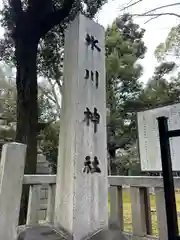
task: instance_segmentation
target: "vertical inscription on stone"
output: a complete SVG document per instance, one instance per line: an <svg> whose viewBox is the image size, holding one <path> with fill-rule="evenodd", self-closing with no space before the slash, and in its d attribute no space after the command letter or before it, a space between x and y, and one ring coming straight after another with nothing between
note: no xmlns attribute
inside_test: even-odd
<svg viewBox="0 0 180 240"><path fill-rule="evenodd" d="M89 79L89 70L85 69L85 79Z"/></svg>
<svg viewBox="0 0 180 240"><path fill-rule="evenodd" d="M88 107L87 107L85 112L84 113L85 117L84 122L85 120L88 127L90 125L90 121L92 118L92 114Z"/></svg>
<svg viewBox="0 0 180 240"><path fill-rule="evenodd" d="M93 165L91 172L92 173L101 173L101 169L99 167L99 161L97 157L95 156L93 161L92 162L92 167Z"/></svg>
<svg viewBox="0 0 180 240"><path fill-rule="evenodd" d="M84 164L83 173L88 173L86 174L93 173L91 174L96 173L101 173L101 170L99 166L99 161L96 155L94 158L92 162L90 156L86 156Z"/></svg>
<svg viewBox="0 0 180 240"><path fill-rule="evenodd" d="M94 108L94 112L92 116L92 121L94 124L94 133L98 132L97 131L97 126L100 122L100 115L97 110L97 108Z"/></svg>
<svg viewBox="0 0 180 240"><path fill-rule="evenodd" d="M99 73L100 72L96 71L96 90L98 88L99 82Z"/></svg>
<svg viewBox="0 0 180 240"><path fill-rule="evenodd" d="M105 97L106 93L105 88L105 49L104 45L105 31L100 25L80 14L69 26L66 31L64 53L64 81L62 103L62 112L60 137L57 176L55 212L55 225L60 226L73 235L73 240L85 239L88 235L97 232L99 229L108 228L108 191L106 137L106 101Z"/></svg>
<svg viewBox="0 0 180 240"><path fill-rule="evenodd" d="M101 50L99 46L97 44L100 42L96 39L95 38L92 34L91 37L88 33L86 36L86 42L88 45L89 46L90 45L92 50L96 49L98 52L101 52Z"/></svg>
<svg viewBox="0 0 180 240"><path fill-rule="evenodd" d="M100 122L100 114L98 112L97 108L94 108L94 110L93 114L87 106L86 111L84 111L85 118L84 121L86 121L87 126L91 125L90 124L90 120L93 122L94 126L94 133L98 132L97 131L97 126Z"/></svg>
<svg viewBox="0 0 180 240"><path fill-rule="evenodd" d="M85 160L84 165L83 173L87 173L87 174L91 172L92 168L91 163L90 156L86 156Z"/></svg>
<svg viewBox="0 0 180 240"><path fill-rule="evenodd" d="M92 70L91 72L91 80L93 83L94 79L94 74Z"/></svg>
<svg viewBox="0 0 180 240"><path fill-rule="evenodd" d="M95 83L96 89L98 88L99 84L99 72L97 71L94 72L92 71L87 70L89 69L85 69L85 74L84 78L86 79L90 79L88 78L91 77L91 81L94 82L94 77L95 79ZM95 74L95 77L94 76Z"/></svg>

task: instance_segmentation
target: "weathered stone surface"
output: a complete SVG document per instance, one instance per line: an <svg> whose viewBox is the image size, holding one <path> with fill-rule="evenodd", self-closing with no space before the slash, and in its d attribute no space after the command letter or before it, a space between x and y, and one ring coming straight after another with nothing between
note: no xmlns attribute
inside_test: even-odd
<svg viewBox="0 0 180 240"><path fill-rule="evenodd" d="M26 222L28 225L33 224L39 223L38 222L38 212L40 205L40 192L41 186L39 185L31 185L30 188L29 196L28 207L27 218Z"/></svg>
<svg viewBox="0 0 180 240"><path fill-rule="evenodd" d="M4 144L1 158L0 171L0 240L15 240L17 236L17 229L19 216L20 204L24 171L25 161L26 150L26 146L22 144L16 143Z"/></svg>
<svg viewBox="0 0 180 240"><path fill-rule="evenodd" d="M25 227L20 230L20 233L17 239L18 240L71 240L73 239L71 235L62 230L57 230L50 226L34 226L29 227ZM82 240L125 240L125 238L121 233L118 227L114 226L111 226L110 229L106 229L98 232L88 237L86 237Z"/></svg>
<svg viewBox="0 0 180 240"><path fill-rule="evenodd" d="M19 234L17 240L68 240L70 239L69 236L61 231L58 231L51 227L47 226L33 226L31 227L25 227L25 229L21 229Z"/></svg>
<svg viewBox="0 0 180 240"><path fill-rule="evenodd" d="M46 218L47 210L41 209L40 208L39 215L39 219L40 221L43 220L41 221L46 220Z"/></svg>
<svg viewBox="0 0 180 240"><path fill-rule="evenodd" d="M37 166L36 173L39 174L50 174L50 169L51 171L49 163L46 159L46 158L47 157L42 154L38 154L37 157Z"/></svg>
<svg viewBox="0 0 180 240"><path fill-rule="evenodd" d="M125 240L125 238L122 234L118 226L112 225L109 228L99 231L91 236L85 238L84 240Z"/></svg>
<svg viewBox="0 0 180 240"><path fill-rule="evenodd" d="M166 210L165 206L164 189L162 188L155 188L156 204L157 218L158 222L159 238L161 240L166 240L168 239L167 222Z"/></svg>
<svg viewBox="0 0 180 240"><path fill-rule="evenodd" d="M47 205L48 199L48 185L43 185L42 187L41 185L40 196L39 206L39 211L38 216L39 216L38 220L41 221L46 219L47 206L46 207L44 210L45 203ZM50 168L49 163L46 159L46 158L47 157L42 154L38 154L37 159L37 166L36 173L39 174L50 174ZM43 205L43 208L40 207Z"/></svg>
<svg viewBox="0 0 180 240"><path fill-rule="evenodd" d="M107 166L106 129L105 69L105 52L104 43L105 33L103 27L91 20L79 15L69 27L66 33L65 44L64 69L64 80L63 93L62 112L58 162L55 210L55 223L58 227L60 225L71 233L73 233L73 240L79 240L85 237L89 233L95 232L99 229L108 228L108 189ZM94 160L94 156L98 158L100 165L101 173L89 173L83 172L84 164L87 156L90 160ZM87 123L84 112L88 109L94 113L95 107L100 116L100 120L96 130L93 123L92 119ZM95 47L92 51L92 46L87 44L86 40L87 34L95 37L98 41L98 46L102 51L98 51Z"/></svg>

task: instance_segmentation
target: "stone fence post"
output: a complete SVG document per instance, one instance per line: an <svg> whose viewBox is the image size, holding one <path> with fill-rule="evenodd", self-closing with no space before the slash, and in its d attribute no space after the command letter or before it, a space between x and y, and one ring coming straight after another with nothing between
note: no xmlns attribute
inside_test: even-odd
<svg viewBox="0 0 180 240"><path fill-rule="evenodd" d="M0 239L5 240L17 240L17 230L19 217L20 203L22 191L23 178L24 174L25 159L26 151L26 146L22 144L16 143L10 143L4 145L2 151L0 167Z"/></svg>

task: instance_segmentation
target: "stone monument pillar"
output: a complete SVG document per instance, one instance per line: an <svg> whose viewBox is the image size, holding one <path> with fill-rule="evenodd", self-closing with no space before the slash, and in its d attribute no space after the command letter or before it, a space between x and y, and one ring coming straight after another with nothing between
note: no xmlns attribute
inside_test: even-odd
<svg viewBox="0 0 180 240"><path fill-rule="evenodd" d="M73 240L80 240L88 235L108 227L108 189L107 166L106 131L106 106L105 73L105 48L104 44L105 32L102 26L87 18L80 14L70 25L66 32L65 41L64 70L64 78L63 95L59 153L58 161L56 199L55 210L55 226L60 226L69 232L73 236Z"/></svg>

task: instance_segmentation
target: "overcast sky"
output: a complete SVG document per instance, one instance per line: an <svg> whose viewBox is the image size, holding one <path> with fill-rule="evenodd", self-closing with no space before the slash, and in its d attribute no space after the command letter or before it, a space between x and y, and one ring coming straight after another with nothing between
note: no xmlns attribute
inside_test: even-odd
<svg viewBox="0 0 180 240"><path fill-rule="evenodd" d="M154 51L156 47L159 43L164 41L170 29L174 26L180 23L180 19L172 16L164 16L150 22L146 24L144 24L147 19L146 17L137 17L133 19L143 28L147 30L146 31L144 38L145 43L148 49L145 59L141 60L144 67L144 73L141 79L145 82L152 76L154 68L157 64L156 60L154 56ZM107 4L103 8L100 12L98 16L98 22L106 27L109 23L110 25L114 19L120 14L119 10L123 8L123 4L127 4L131 0L109 0ZM126 10L126 12L137 13L143 13L147 11L160 6L179 2L179 0L143 0L142 2ZM167 8L163 10L160 10L156 13L165 12L169 12L180 13L180 5L175 7ZM131 2L135 2L138 0L134 0Z"/></svg>

